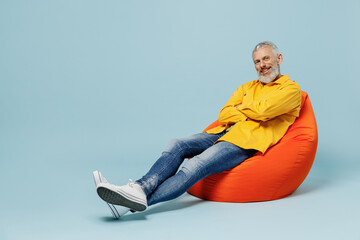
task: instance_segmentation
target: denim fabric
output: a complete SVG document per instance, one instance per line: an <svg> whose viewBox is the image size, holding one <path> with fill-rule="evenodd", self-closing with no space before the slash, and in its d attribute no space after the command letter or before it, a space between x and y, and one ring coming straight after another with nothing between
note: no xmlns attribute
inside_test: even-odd
<svg viewBox="0 0 360 240"><path fill-rule="evenodd" d="M148 206L161 202L170 200L178 197L185 192L198 181L212 174L218 173L233 168L254 154L257 150L249 149L243 149L231 143L222 141L214 144L225 132L217 134L199 133L186 138L172 140L166 149L152 167L147 174L140 179L136 181L142 188L147 196ZM188 162L187 160L179 171L180 166L186 158L191 158Z"/></svg>

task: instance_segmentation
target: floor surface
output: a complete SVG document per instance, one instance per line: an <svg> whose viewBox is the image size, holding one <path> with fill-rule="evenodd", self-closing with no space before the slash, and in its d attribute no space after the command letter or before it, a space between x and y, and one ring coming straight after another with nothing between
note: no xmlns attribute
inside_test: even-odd
<svg viewBox="0 0 360 240"><path fill-rule="evenodd" d="M246 203L221 203L201 200L188 194L186 194L175 200L150 207L147 211L140 213L128 213L119 220L113 219L107 206L96 194L92 174L95 165L103 165L97 161L87 164L74 164L67 160L57 166L38 160L39 167L22 168L15 171L19 167L15 164L12 169L7 168L8 175L2 175L1 182L2 195L1 216L1 225L0 238L4 240L41 239L96 239L103 238L141 239L141 237L149 239L182 239L190 237L194 239L224 239L224 236L230 238L263 239L339 239L360 240L359 224L360 208L358 207L360 183L360 179L354 177L340 179L321 176L321 172L316 164L308 177L296 192L286 198L268 202ZM109 166L117 163L104 165L103 173L110 181L121 184L125 181L121 175L129 176L138 174L138 161L131 165L127 165L128 171L118 174L122 170Z"/></svg>

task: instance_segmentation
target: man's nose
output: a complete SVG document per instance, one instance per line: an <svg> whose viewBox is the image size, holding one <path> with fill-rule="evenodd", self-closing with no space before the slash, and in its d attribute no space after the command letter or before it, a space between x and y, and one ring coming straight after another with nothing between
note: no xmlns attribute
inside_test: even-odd
<svg viewBox="0 0 360 240"><path fill-rule="evenodd" d="M260 64L261 68L266 67L266 65L264 61L260 61Z"/></svg>

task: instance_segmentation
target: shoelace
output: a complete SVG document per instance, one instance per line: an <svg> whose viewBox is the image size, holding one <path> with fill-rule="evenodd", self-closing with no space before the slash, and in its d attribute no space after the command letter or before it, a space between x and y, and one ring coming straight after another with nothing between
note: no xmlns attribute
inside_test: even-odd
<svg viewBox="0 0 360 240"><path fill-rule="evenodd" d="M129 186L132 188L137 189L135 190L140 191L144 193L144 191L138 183L133 181L132 179L129 179L128 187Z"/></svg>
<svg viewBox="0 0 360 240"><path fill-rule="evenodd" d="M133 186L137 183L131 179L129 179L129 183L127 184L131 187L135 187Z"/></svg>

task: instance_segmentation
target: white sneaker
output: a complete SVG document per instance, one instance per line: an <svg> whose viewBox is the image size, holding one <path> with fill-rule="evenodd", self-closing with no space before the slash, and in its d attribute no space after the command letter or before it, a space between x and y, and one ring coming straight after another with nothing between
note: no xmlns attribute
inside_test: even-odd
<svg viewBox="0 0 360 240"><path fill-rule="evenodd" d="M147 199L145 194L141 187L136 183L130 183L126 185L122 186L118 186L108 183L99 183L97 187L97 192L100 197L105 201L111 204L120 205L131 209L137 211L143 211L147 209Z"/></svg>
<svg viewBox="0 0 360 240"><path fill-rule="evenodd" d="M106 202L106 203L110 209L112 214L115 219L119 219L120 217L124 215L131 210L128 208L122 207L119 212L118 209L112 204L110 204ZM94 179L96 187L101 183L108 183L108 181L102 175L99 171L94 171L93 174Z"/></svg>

